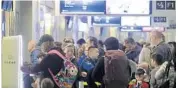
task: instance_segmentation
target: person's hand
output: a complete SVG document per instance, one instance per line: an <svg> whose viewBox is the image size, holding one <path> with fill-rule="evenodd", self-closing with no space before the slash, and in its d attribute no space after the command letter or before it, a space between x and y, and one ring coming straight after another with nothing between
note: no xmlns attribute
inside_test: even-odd
<svg viewBox="0 0 178 90"><path fill-rule="evenodd" d="M87 73L85 72L81 72L81 76L84 77L88 76L87 75Z"/></svg>

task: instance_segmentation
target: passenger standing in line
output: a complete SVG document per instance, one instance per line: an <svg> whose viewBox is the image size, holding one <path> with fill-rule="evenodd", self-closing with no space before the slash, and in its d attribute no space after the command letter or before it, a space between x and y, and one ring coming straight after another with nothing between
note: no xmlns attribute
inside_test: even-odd
<svg viewBox="0 0 178 90"><path fill-rule="evenodd" d="M87 81L87 78L86 78L89 71L92 70L92 67L93 69L97 61L99 53L98 49L92 46L91 46L87 48L86 47L86 52L84 52L88 54L86 54L87 56L88 57L84 59L81 64L80 69L81 75L84 79L84 81Z"/></svg>
<svg viewBox="0 0 178 90"><path fill-rule="evenodd" d="M154 56L153 54L151 58L152 60L152 64L154 68L151 72L151 77L150 82L151 88L157 88L161 85L162 81L160 78L160 80L156 80L155 78L155 74L160 67L163 63L163 57L159 54L154 54Z"/></svg>
<svg viewBox="0 0 178 90"><path fill-rule="evenodd" d="M100 58L97 63L93 70L92 74L92 78L96 81L100 82L102 85L102 87L111 88L127 88L130 78L129 62L127 58L127 57L123 51L119 50L119 42L116 38L112 37L111 37L107 39L106 40L104 44L106 48L105 57ZM109 63L110 61L110 65Z"/></svg>
<svg viewBox="0 0 178 90"><path fill-rule="evenodd" d="M33 68L38 62L38 60L37 56L38 56L40 52L41 51L34 46L36 46L36 42L32 40L30 42L29 40L28 47L28 51L31 53L30 58L31 61L30 62L32 65ZM31 83L33 83L33 77L30 76L30 74L24 73L24 88L32 88Z"/></svg>
<svg viewBox="0 0 178 90"><path fill-rule="evenodd" d="M165 43L163 36L163 34L161 32L157 31L152 31L150 34L150 43L152 48L151 49L151 55L156 54L161 54L159 55L163 56L163 60L166 61L168 61L172 59L171 51L169 45Z"/></svg>
<svg viewBox="0 0 178 90"><path fill-rule="evenodd" d="M98 40L98 49L100 50L100 54L99 58L103 56L104 56L104 45L102 41L100 40Z"/></svg>
<svg viewBox="0 0 178 90"><path fill-rule="evenodd" d="M104 50L99 48L98 47L98 42L97 38L90 36L89 37L86 41L86 44L90 47L91 46L95 47L99 49L99 58L103 56L104 56Z"/></svg>
<svg viewBox="0 0 178 90"><path fill-rule="evenodd" d="M151 65L151 58L150 60L151 56L150 57L151 50L150 52L151 48L149 43L148 43L144 45L139 55L139 63L138 61L139 64L143 63L147 63L150 67Z"/></svg>
<svg viewBox="0 0 178 90"><path fill-rule="evenodd" d="M138 60L140 52L142 48L138 45L136 43L133 38L128 38L124 41L126 42L124 43L126 48L125 51L126 54L128 59L130 59L137 63L138 63Z"/></svg>
<svg viewBox="0 0 178 90"><path fill-rule="evenodd" d="M70 60L71 60L71 62L77 66L77 61L74 55L74 48L75 48L73 44L67 44L69 45L65 46L64 51L65 54L67 59Z"/></svg>

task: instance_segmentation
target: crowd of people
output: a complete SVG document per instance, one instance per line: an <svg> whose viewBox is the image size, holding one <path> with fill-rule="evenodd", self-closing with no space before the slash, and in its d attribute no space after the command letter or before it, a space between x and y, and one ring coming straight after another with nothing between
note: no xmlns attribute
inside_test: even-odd
<svg viewBox="0 0 178 90"><path fill-rule="evenodd" d="M164 35L158 31L151 31L150 34L150 42L137 42L132 38L126 38L123 44L119 42L118 38L110 37L103 41L91 36L86 40L80 39L76 42L71 38L64 38L63 42L55 42L52 36L46 34L41 37L38 43L32 40L28 43L28 49L31 54L31 62L25 62L21 68L21 69L24 74L24 87L27 88L79 88L83 87L88 88L176 88L176 43L172 42L166 43ZM74 44L77 43L77 46Z"/></svg>

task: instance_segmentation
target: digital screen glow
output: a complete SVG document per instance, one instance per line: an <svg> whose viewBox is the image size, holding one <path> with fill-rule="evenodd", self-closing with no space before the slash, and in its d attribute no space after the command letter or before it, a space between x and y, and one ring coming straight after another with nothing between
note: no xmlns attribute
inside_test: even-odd
<svg viewBox="0 0 178 90"><path fill-rule="evenodd" d="M131 14L140 14L147 15L151 13L151 5L150 0L106 0L106 13L109 14L128 14L126 15Z"/></svg>
<svg viewBox="0 0 178 90"><path fill-rule="evenodd" d="M107 25L111 26L112 25L117 25L118 26L119 25L120 26L121 21L121 17L109 16L94 16L93 19L93 25L103 25L101 26Z"/></svg>
<svg viewBox="0 0 178 90"><path fill-rule="evenodd" d="M122 17L121 18L121 26L150 26L151 24L151 20L150 16L124 16Z"/></svg>
<svg viewBox="0 0 178 90"><path fill-rule="evenodd" d="M106 6L106 1L104 0L60 0L60 10L61 14L105 14Z"/></svg>

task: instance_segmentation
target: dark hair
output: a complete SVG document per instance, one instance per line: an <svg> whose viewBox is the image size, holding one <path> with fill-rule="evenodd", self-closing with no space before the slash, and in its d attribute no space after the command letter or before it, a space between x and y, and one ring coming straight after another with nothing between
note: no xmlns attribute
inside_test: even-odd
<svg viewBox="0 0 178 90"><path fill-rule="evenodd" d="M54 42L55 46L58 47L62 47L62 43L60 42Z"/></svg>
<svg viewBox="0 0 178 90"><path fill-rule="evenodd" d="M38 43L38 47L39 46L43 45L41 44L45 42L52 41L53 43L54 40L52 36L47 34L45 34L42 36L41 37Z"/></svg>
<svg viewBox="0 0 178 90"><path fill-rule="evenodd" d="M82 38L78 40L77 43L77 44L81 45L85 43L86 43L84 39Z"/></svg>
<svg viewBox="0 0 178 90"><path fill-rule="evenodd" d="M98 40L98 46L99 44L102 48L104 44L103 44L102 40Z"/></svg>
<svg viewBox="0 0 178 90"><path fill-rule="evenodd" d="M38 59L42 57L45 57L47 55L44 53L40 52L38 56L37 57Z"/></svg>
<svg viewBox="0 0 178 90"><path fill-rule="evenodd" d="M154 54L150 57L159 65L161 65L164 61L163 60L163 56L159 54Z"/></svg>
<svg viewBox="0 0 178 90"><path fill-rule="evenodd" d="M129 37L130 38L125 39L125 42L129 44L133 44L132 45L136 44L135 40L134 39Z"/></svg>
<svg viewBox="0 0 178 90"><path fill-rule="evenodd" d="M90 35L88 39L92 42L93 42L94 46L94 47L98 48L98 44L97 40L98 42L97 38L91 36Z"/></svg>
<svg viewBox="0 0 178 90"><path fill-rule="evenodd" d="M117 38L113 37L110 37L106 39L104 43L104 44L106 48L106 50L118 50L119 48L119 42Z"/></svg>
<svg viewBox="0 0 178 90"><path fill-rule="evenodd" d="M144 75L146 72L144 69L140 68L139 67L136 71L135 75Z"/></svg>

